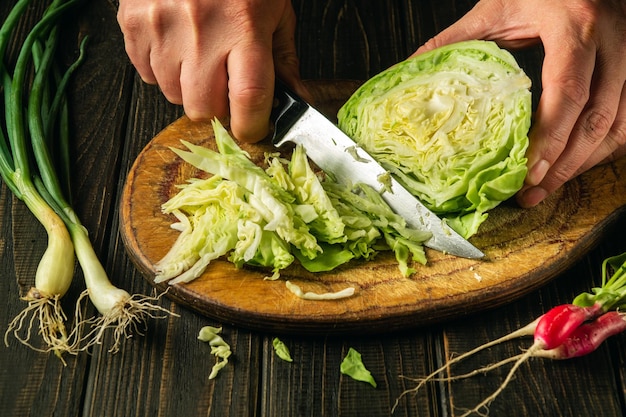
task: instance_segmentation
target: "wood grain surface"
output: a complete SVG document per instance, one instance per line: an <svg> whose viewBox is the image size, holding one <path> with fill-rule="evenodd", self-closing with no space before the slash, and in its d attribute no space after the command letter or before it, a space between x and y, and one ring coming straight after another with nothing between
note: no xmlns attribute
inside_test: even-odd
<svg viewBox="0 0 626 417"><path fill-rule="evenodd" d="M483 260L468 260L427 249L428 264L416 266L417 272L409 278L402 277L392 253L385 252L368 262L355 261L327 273L310 273L295 264L282 272L280 281L266 281L269 271L249 268L238 269L225 259L212 262L202 276L187 284L173 285L168 294L175 300L208 316L251 328L303 333L377 332L436 322L473 311L506 303L544 284L579 258L598 240L626 203L625 160L593 170L570 183L546 202L533 209L521 209L509 201L494 209L471 241L487 255ZM133 261L151 284L155 273L153 265L165 255L179 234L169 226L175 218L161 214L160 206L177 192L176 186L202 173L180 159L168 147L182 148L181 139L214 148L214 137L209 123L194 123L183 117L167 127L150 142L137 158L125 184L120 209L122 238ZM359 84L355 81L316 81L308 83L319 109L331 117ZM347 287L356 287L355 296L337 301L311 301L298 298L285 287L286 279L296 283L305 291L321 292L338 291ZM265 151L275 151L268 140L258 144L241 146L261 165Z"/></svg>

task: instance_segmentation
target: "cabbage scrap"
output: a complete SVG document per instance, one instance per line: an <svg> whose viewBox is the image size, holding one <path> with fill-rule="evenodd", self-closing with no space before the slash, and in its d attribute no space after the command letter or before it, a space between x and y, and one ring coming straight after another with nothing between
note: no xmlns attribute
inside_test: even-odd
<svg viewBox="0 0 626 417"><path fill-rule="evenodd" d="M272 344L275 352L278 357L283 360L287 362L293 362L293 360L290 354L290 352L288 348L283 341L282 342L279 338L275 337L272 341Z"/></svg>
<svg viewBox="0 0 626 417"><path fill-rule="evenodd" d="M480 224L487 218L487 211L514 195L521 187L527 172L525 152L527 148L531 114L531 82L510 53L487 41L466 41L442 47L404 61L371 78L356 91L338 112L338 126L375 158L434 213L447 218L447 224L466 238L476 233Z"/></svg>
<svg viewBox="0 0 626 417"><path fill-rule="evenodd" d="M355 291L355 287L347 287L342 290L335 292L318 293L312 292L304 292L301 287L287 280L285 283L288 290L298 297L307 300L321 301L330 300L335 300L350 297L354 295Z"/></svg>
<svg viewBox="0 0 626 417"><path fill-rule="evenodd" d="M377 384L370 372L363 363L361 354L353 348L350 347L340 366L340 372L358 381L369 383L371 385L376 389Z"/></svg>
<svg viewBox="0 0 626 417"><path fill-rule="evenodd" d="M222 329L221 327L205 326L200 329L198 336L198 339L209 344L211 348L211 352L216 358L216 362L213 366L208 379L212 379L216 378L219 372L228 364L228 360L232 353L230 345L220 336Z"/></svg>

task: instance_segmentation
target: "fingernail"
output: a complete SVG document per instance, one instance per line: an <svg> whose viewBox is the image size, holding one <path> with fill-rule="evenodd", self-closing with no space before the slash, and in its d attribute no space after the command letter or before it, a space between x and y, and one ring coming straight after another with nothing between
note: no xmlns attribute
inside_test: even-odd
<svg viewBox="0 0 626 417"><path fill-rule="evenodd" d="M531 185L538 185L544 178L548 171L550 167L550 163L543 158L533 165L529 170L527 177L527 183Z"/></svg>
<svg viewBox="0 0 626 417"><path fill-rule="evenodd" d="M548 196L548 192L543 188L538 186L534 186L529 188L522 192L521 198L519 199L519 203L522 207L526 208L530 208L535 206L544 200Z"/></svg>

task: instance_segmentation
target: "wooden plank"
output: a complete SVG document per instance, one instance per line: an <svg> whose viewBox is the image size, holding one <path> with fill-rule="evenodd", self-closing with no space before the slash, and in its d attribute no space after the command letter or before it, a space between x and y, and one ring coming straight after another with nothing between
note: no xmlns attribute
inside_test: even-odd
<svg viewBox="0 0 626 417"><path fill-rule="evenodd" d="M268 336L264 344L265 357L262 384L265 388L262 393L263 416L364 416L387 416L402 392L411 385L399 375L423 374L428 371L424 364L434 359L430 347L433 335L429 330L416 333L400 333L383 336L340 338L304 338L296 336L279 336L290 350L293 362L286 362L276 356L272 346L273 337ZM436 415L436 400L433 391L425 390L416 395L400 399L396 415ZM353 379L340 373L341 362L351 347L361 354L364 363L376 381L377 387Z"/></svg>

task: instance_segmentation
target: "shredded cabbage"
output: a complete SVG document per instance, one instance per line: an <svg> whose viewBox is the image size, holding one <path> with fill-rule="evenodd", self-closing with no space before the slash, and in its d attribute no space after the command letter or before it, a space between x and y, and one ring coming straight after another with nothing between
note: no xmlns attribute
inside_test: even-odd
<svg viewBox="0 0 626 417"><path fill-rule="evenodd" d="M216 362L213 366L208 379L212 379L216 378L219 372L228 364L228 360L232 353L230 346L220 335L222 331L222 327L205 326L200 329L198 336L198 340L209 343L211 347L211 354L215 355L216 359Z"/></svg>
<svg viewBox="0 0 626 417"><path fill-rule="evenodd" d="M354 259L371 259L378 250L393 250L399 262L399 270L408 277L414 270L407 265L412 261L426 263L422 244L431 234L407 228L404 220L393 212L376 191L361 184L351 190L328 179L321 180L310 167L303 146L296 146L290 160L282 158L278 154L266 155L267 168L263 169L252 162L246 152L240 149L221 124L216 119L213 125L219 152L183 141L188 150L172 149L182 159L212 175L205 179L194 178L179 186L179 192L161 206L163 213L174 215L178 221L170 226L181 233L165 256L155 264L156 275L155 282L186 283L200 276L214 259L225 257L239 268L245 265L271 268L273 274L267 279L277 279L282 271L297 259L304 268L312 272L329 271Z"/></svg>
<svg viewBox="0 0 626 417"><path fill-rule="evenodd" d="M442 47L404 61L373 77L360 87L338 112L339 127L373 156L432 211L447 218L449 226L467 238L475 233L487 216L486 212L513 195L521 188L527 171L525 154L527 147L531 113L531 82L510 53L487 41L468 41Z"/></svg>

